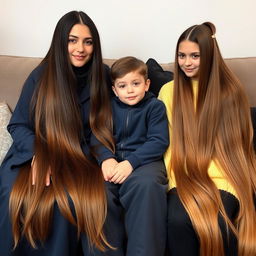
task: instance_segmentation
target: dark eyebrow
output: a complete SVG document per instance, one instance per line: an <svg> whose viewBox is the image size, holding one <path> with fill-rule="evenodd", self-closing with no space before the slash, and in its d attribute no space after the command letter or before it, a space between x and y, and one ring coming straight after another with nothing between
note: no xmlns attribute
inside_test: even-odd
<svg viewBox="0 0 256 256"><path fill-rule="evenodd" d="M200 52L194 52L190 53L190 55L195 54L200 54ZM183 52L179 51L178 54L186 54Z"/></svg>
<svg viewBox="0 0 256 256"><path fill-rule="evenodd" d="M70 34L69 37L79 38L80 37ZM86 39L84 40L92 39L92 37L87 37L83 39Z"/></svg>

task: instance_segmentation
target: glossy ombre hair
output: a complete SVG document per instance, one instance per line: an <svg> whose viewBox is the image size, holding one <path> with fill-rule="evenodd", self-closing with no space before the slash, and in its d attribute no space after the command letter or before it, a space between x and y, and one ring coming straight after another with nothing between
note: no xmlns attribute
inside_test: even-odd
<svg viewBox="0 0 256 256"><path fill-rule="evenodd" d="M207 22L189 28L181 35L178 41L176 51L175 64L173 112L171 143L172 150L171 167L174 172L179 196L190 217L200 242L200 256L224 256L224 250L223 241L218 222L218 214L222 214L228 229L238 237L238 255L243 256L256 255L256 221L255 206L253 200L253 195L256 191L256 173L255 154L253 148L253 131L251 121L249 104L241 84L223 61L215 36L215 28L212 23ZM220 192L208 174L208 169L212 159L221 168L223 175L235 190L240 206L239 212L234 223L227 216L221 199ZM178 64L178 53L179 45L183 40L188 40L198 44L200 51L200 62L198 88L198 96L193 95L192 80L185 75ZM194 97L196 97L196 112L194 105Z"/></svg>
<svg viewBox="0 0 256 256"><path fill-rule="evenodd" d="M54 204L56 202L62 214L73 224L77 226L78 238L82 231L87 235L89 243L104 251L105 246L110 246L106 240L102 231L107 209L104 181L100 168L85 156L81 147L81 142L85 140L83 132L81 115L77 98L76 78L68 54L68 39L70 31L75 24L83 24L89 27L93 41L93 51L91 68L90 101L90 126L96 136L106 147L113 149L111 114L108 89L105 81L99 36L96 27L91 19L83 12L72 11L63 16L59 21L55 29L50 49L42 62L43 70L41 79L34 93L31 105L32 118L35 122L35 160L37 165L36 174L36 183L32 186L31 168L29 163L21 168L10 197L10 210L13 229L15 248L22 236L25 236L32 246L36 249L38 241L43 242L49 234ZM50 187L45 186L46 174L50 167L52 181Z"/></svg>

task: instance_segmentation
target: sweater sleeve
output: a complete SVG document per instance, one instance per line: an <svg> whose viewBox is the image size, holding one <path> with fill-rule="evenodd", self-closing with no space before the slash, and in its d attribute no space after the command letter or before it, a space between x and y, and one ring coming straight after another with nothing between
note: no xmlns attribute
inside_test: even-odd
<svg viewBox="0 0 256 256"><path fill-rule="evenodd" d="M130 163L134 169L142 165L155 161L162 159L164 153L169 144L169 138L168 125L165 106L162 102L156 99L154 104L151 108L148 114L148 123L147 140L137 149L133 152L126 158Z"/></svg>
<svg viewBox="0 0 256 256"><path fill-rule="evenodd" d="M9 124L7 128L12 137L14 150L13 162L12 166L17 166L29 160L33 157L34 153L34 140L35 136L34 127L30 111L30 105L32 96L39 76L38 72L38 68L31 73L25 82L19 99L16 106Z"/></svg>
<svg viewBox="0 0 256 256"><path fill-rule="evenodd" d="M93 133L92 134L90 140L90 145L93 151L94 155L95 156L98 163L101 167L102 162L107 159L112 158L116 159L115 155L99 141Z"/></svg>
<svg viewBox="0 0 256 256"><path fill-rule="evenodd" d="M162 86L162 87L159 93L158 98L159 99L164 103L166 107L166 111L168 120L169 131L170 141L169 145L164 155L164 160L166 168L168 171L170 169L171 153L171 146L172 128L172 107L173 97L174 85L174 81L171 81Z"/></svg>

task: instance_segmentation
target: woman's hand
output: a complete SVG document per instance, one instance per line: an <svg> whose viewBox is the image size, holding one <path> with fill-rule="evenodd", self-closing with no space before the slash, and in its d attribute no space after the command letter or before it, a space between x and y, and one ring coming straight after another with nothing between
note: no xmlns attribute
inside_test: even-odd
<svg viewBox="0 0 256 256"><path fill-rule="evenodd" d="M35 156L33 156L31 164L32 178L32 185L35 185L36 181L37 165L36 159ZM46 174L46 178L45 182L46 186L49 186L51 182L51 171L50 167L49 167Z"/></svg>
<svg viewBox="0 0 256 256"><path fill-rule="evenodd" d="M122 184L131 173L132 173L133 169L133 168L128 160L126 160L119 163L115 166L114 171L113 169L114 174L110 181L115 183Z"/></svg>
<svg viewBox="0 0 256 256"><path fill-rule="evenodd" d="M104 160L102 163L101 168L102 166L102 170L103 176L105 181L110 181L111 177L112 178L114 174L114 170L115 166L119 163L113 158L111 158Z"/></svg>

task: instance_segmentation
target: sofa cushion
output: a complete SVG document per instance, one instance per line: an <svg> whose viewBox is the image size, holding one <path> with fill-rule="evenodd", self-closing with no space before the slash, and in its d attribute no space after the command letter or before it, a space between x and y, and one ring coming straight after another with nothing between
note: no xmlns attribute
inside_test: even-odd
<svg viewBox="0 0 256 256"><path fill-rule="evenodd" d="M11 117L11 112L9 108L6 103L2 102L0 102L0 164L1 164L4 158L12 143L12 139L6 128L7 128L7 126Z"/></svg>
<svg viewBox="0 0 256 256"><path fill-rule="evenodd" d="M151 81L150 87L149 90L150 91L155 94L156 98L158 95L159 91L164 84L172 80L173 80L173 72L169 71L165 71L161 66L155 59L151 58L149 58L146 63L148 68L148 77Z"/></svg>

